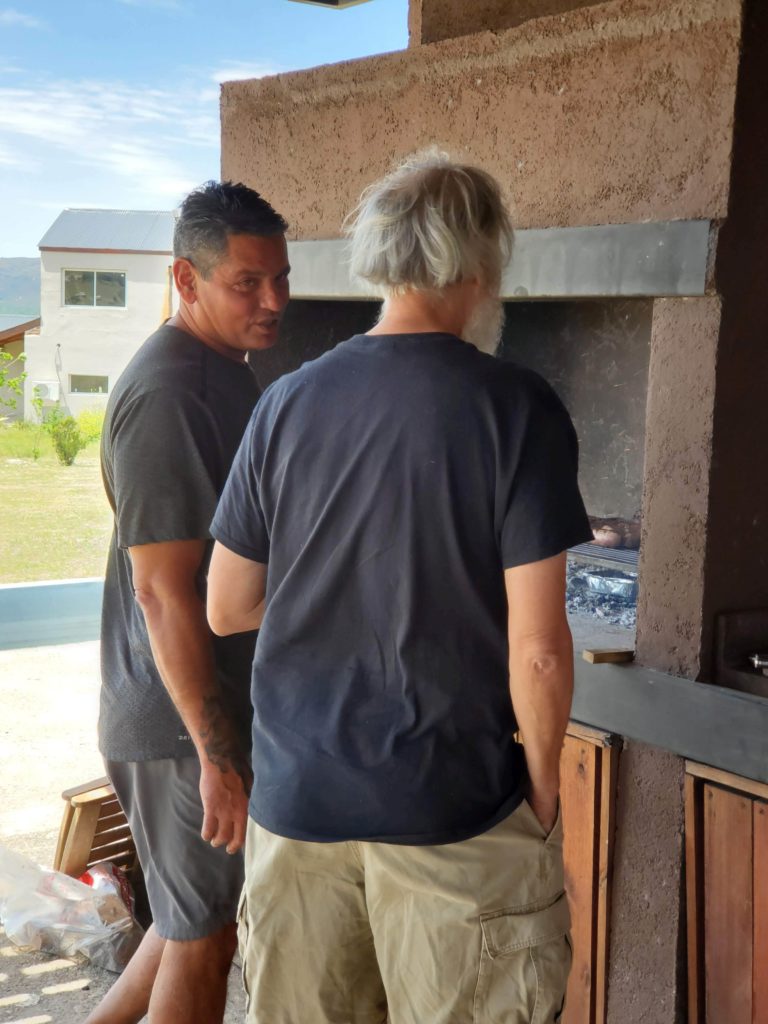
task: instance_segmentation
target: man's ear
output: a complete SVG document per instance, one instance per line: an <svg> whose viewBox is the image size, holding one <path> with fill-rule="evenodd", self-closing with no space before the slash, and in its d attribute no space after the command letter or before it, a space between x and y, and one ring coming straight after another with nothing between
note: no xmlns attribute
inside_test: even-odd
<svg viewBox="0 0 768 1024"><path fill-rule="evenodd" d="M187 304L193 304L196 300L197 270L187 258L179 257L174 260L172 271L177 291L182 301Z"/></svg>

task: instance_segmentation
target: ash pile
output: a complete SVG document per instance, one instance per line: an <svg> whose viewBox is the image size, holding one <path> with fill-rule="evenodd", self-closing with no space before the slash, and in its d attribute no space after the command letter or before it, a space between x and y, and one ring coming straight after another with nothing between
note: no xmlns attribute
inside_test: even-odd
<svg viewBox="0 0 768 1024"><path fill-rule="evenodd" d="M591 615L609 624L631 629L636 628L638 586L636 573L570 562L567 567L566 604L568 612Z"/></svg>

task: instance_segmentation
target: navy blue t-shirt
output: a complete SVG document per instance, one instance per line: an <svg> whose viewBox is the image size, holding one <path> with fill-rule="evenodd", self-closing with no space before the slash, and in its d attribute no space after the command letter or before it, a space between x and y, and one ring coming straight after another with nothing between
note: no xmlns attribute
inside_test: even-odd
<svg viewBox="0 0 768 1024"><path fill-rule="evenodd" d="M261 397L237 454L212 527L212 535L234 553L267 564L267 607L256 648L252 677L254 785L250 805L252 819L275 834L310 841L373 840L410 844L452 843L486 831L514 810L521 798L525 770L509 690L505 568L545 559L592 537L577 482L577 441L569 416L551 388L536 373L482 354L456 336L432 334L356 336L273 384Z"/></svg>

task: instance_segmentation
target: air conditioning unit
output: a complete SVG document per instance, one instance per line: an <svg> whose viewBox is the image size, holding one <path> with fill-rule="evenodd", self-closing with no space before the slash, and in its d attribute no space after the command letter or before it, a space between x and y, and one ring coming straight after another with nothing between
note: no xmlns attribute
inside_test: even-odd
<svg viewBox="0 0 768 1024"><path fill-rule="evenodd" d="M57 381L33 381L32 386L33 396L40 399L45 402L58 402L60 398L60 383Z"/></svg>

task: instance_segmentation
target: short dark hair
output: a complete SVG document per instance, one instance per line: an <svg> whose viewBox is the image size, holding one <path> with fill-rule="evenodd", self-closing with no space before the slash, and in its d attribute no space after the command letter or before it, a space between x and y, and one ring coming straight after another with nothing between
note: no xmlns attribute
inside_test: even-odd
<svg viewBox="0 0 768 1024"><path fill-rule="evenodd" d="M227 250L229 235L244 234L267 237L285 233L288 226L283 217L256 191L241 183L208 181L187 195L180 207L174 230L173 251L175 258L187 258L206 279Z"/></svg>

